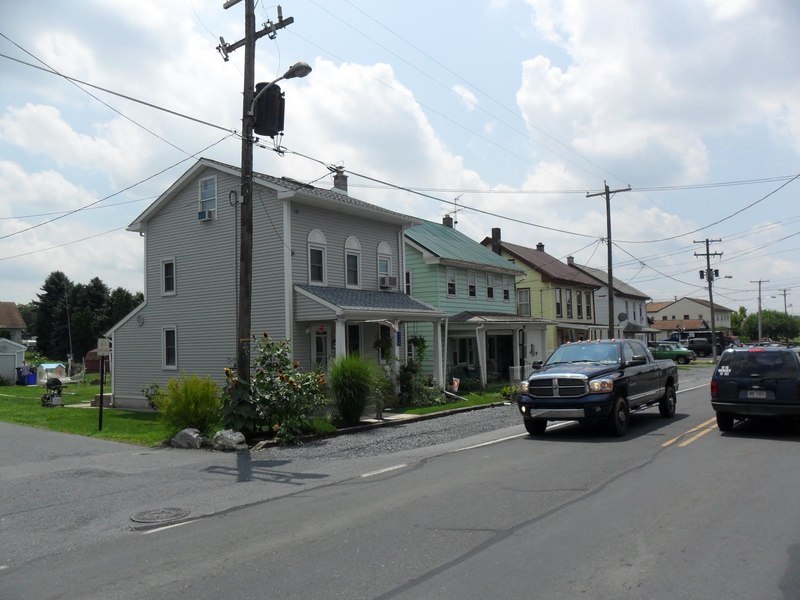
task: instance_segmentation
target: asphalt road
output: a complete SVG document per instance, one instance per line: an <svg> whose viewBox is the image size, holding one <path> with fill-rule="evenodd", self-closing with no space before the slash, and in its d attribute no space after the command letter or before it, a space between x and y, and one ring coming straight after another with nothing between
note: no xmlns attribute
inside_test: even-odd
<svg viewBox="0 0 800 600"><path fill-rule="evenodd" d="M621 441L575 425L553 427L541 440L528 438L513 407L503 407L339 437L301 447L231 455L198 451L152 450L0 425L0 598L203 598L276 596L334 598L800 598L800 517L795 509L800 490L794 471L798 429L757 423L723 436L715 429L707 393L707 374L683 372L676 419L664 421L655 411L633 416L629 435ZM140 511L167 507L189 509L189 520L173 526L137 530L129 517Z"/></svg>

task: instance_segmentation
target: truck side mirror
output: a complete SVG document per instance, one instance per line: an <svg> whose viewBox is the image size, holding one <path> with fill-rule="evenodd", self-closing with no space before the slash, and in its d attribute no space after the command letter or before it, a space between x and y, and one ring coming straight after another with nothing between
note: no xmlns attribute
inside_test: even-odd
<svg viewBox="0 0 800 600"><path fill-rule="evenodd" d="M627 362L627 365L642 365L647 363L647 357L644 355L634 355L631 359L631 360Z"/></svg>

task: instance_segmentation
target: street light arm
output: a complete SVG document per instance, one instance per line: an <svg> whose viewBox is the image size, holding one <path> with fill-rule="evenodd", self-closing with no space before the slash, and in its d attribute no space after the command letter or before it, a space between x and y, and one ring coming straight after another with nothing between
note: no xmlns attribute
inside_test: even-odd
<svg viewBox="0 0 800 600"><path fill-rule="evenodd" d="M254 97L248 111L248 116L252 117L254 115L255 107L257 101L265 91L278 82L285 79L298 78L302 78L308 75L312 69L307 63L301 61L294 64L282 75L261 88Z"/></svg>

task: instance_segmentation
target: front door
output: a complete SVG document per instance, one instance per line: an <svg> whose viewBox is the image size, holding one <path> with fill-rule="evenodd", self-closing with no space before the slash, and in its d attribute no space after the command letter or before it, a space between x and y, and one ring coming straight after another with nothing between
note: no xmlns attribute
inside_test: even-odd
<svg viewBox="0 0 800 600"><path fill-rule="evenodd" d="M314 337L314 361L315 367L327 371L329 355L329 336L327 331L316 331Z"/></svg>

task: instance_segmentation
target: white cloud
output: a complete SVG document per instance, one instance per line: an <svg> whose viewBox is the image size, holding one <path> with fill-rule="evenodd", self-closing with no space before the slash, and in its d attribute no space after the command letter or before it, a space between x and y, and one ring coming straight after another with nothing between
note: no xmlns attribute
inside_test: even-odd
<svg viewBox="0 0 800 600"><path fill-rule="evenodd" d="M469 110L474 110L478 105L478 100L476 95L466 87L457 84L452 87L452 91L461 99L464 106Z"/></svg>

